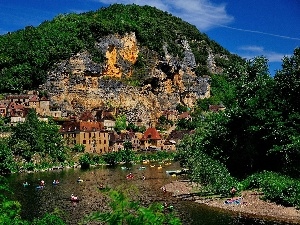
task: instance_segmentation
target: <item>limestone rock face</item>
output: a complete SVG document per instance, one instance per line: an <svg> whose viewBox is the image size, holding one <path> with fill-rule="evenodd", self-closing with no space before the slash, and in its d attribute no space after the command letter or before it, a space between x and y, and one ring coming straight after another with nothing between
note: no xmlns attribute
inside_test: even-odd
<svg viewBox="0 0 300 225"><path fill-rule="evenodd" d="M99 50L99 54L103 54L105 58L104 63L97 63L92 60L92 56L87 52L79 52L68 60L57 63L49 73L47 82L39 88L47 91L51 100L51 104L61 109L64 114L80 115L84 111L89 110L93 112L106 108L113 108L126 115L128 122L134 122L141 119L143 125L147 126L154 121L161 115L161 111L175 109L178 104L182 104L192 107L198 98L204 98L209 97L210 92L209 77L197 77L193 70L196 65L195 59L187 41L181 43L184 49L184 58L180 59L169 54L166 46L163 47L165 55L160 57L157 53L140 46L134 32L123 36L115 35L110 35L101 39L96 44ZM137 63L139 54L145 57L146 65L144 69L137 70L135 64ZM140 83L139 87L130 85L125 81L133 77L133 74L138 74Z"/></svg>

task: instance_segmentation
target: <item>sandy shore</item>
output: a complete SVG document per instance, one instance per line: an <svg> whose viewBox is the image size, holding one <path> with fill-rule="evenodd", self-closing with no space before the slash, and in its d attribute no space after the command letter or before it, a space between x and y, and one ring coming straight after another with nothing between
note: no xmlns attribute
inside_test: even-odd
<svg viewBox="0 0 300 225"><path fill-rule="evenodd" d="M223 198L202 198L196 195L197 189L197 185L187 181L183 180L181 181L173 181L172 183L165 185L166 191L171 192L174 196L179 198L197 202L201 204L205 204L212 207L216 207L221 208L225 210L229 210L245 214L247 216L257 218L262 218L270 220L287 222L293 224L300 224L300 211L293 207L285 207L274 203L268 202L261 200L262 193L258 193L253 191L244 191L234 199L238 199L238 202L231 202L231 199ZM225 202L227 199L227 205Z"/></svg>

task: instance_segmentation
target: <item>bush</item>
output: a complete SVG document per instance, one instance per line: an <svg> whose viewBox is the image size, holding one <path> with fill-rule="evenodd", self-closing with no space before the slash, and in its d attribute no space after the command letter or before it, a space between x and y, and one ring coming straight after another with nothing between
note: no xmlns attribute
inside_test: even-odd
<svg viewBox="0 0 300 225"><path fill-rule="evenodd" d="M300 207L300 181L297 180L284 175L273 172L264 171L264 172L254 174L248 177L241 182L243 189L248 189L259 188L264 194L264 199L269 200L278 204L281 204L285 206L293 206Z"/></svg>
<svg viewBox="0 0 300 225"><path fill-rule="evenodd" d="M82 170L83 169L89 168L92 162L92 158L90 154L88 153L83 154L79 159L79 162L81 166Z"/></svg>

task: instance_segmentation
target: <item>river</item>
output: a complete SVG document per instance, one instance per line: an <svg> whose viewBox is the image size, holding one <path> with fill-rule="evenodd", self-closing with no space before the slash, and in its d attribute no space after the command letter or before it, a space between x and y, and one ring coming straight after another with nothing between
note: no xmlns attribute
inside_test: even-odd
<svg viewBox="0 0 300 225"><path fill-rule="evenodd" d="M168 194L164 194L161 190L162 186L173 181L181 178L169 176L165 171L179 169L179 163L173 163L169 165L162 165L162 170L157 167L152 167L148 164L140 165L133 165L129 168L124 170L119 166L114 167L104 166L94 167L87 170L83 170L75 168L33 173L14 174L7 176L11 188L14 193L14 198L20 202L22 206L21 216L26 219L31 220L32 218L40 216L47 212L52 212L58 209L63 212L62 217L69 225L78 224L85 215L95 211L102 211L107 209L107 198L97 189L101 183L106 187L113 188L120 187L128 189L132 191L131 197L145 205L155 202L167 203L173 205L176 213L179 215L184 225L254 225L258 224L271 225L284 225L284 223L269 221L246 217L240 214L213 208L200 204L188 201L183 201L175 198ZM70 198L71 193L82 199L77 203L71 203ZM37 189L40 180L45 180L45 188L41 189ZM131 171L135 178L128 180L125 176ZM52 185L53 180L59 179L59 185ZM26 187L22 186L24 181L27 181L30 185ZM84 181L80 183L76 182L79 176ZM142 165L145 169L139 170ZM142 179L143 174L147 179Z"/></svg>

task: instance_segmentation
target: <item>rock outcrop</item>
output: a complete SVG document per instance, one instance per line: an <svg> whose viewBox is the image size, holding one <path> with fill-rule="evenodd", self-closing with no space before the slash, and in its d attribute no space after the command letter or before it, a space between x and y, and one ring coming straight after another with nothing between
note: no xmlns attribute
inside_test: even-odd
<svg viewBox="0 0 300 225"><path fill-rule="evenodd" d="M129 122L133 122L141 119L146 127L152 122L157 120L163 110L167 110L174 109L179 103L193 108L197 99L209 97L210 92L209 77L197 77L194 71L196 64L194 55L189 46L188 41L182 41L182 45L184 50L184 57L181 59L168 53L168 47L164 46L164 56L160 56L159 54L139 45L134 32L123 36L115 35L111 35L104 37L96 43L99 53L105 56L104 62L100 63L94 62L91 55L87 52L81 52L76 54L68 60L57 63L48 74L48 80L39 89L47 91L51 100L51 104L57 106L65 113L79 115L84 111L89 110L93 112L107 108L114 108L126 115ZM136 64L140 55L145 57L146 63L144 68L138 70ZM140 86L133 86L127 81L134 78L138 73Z"/></svg>

